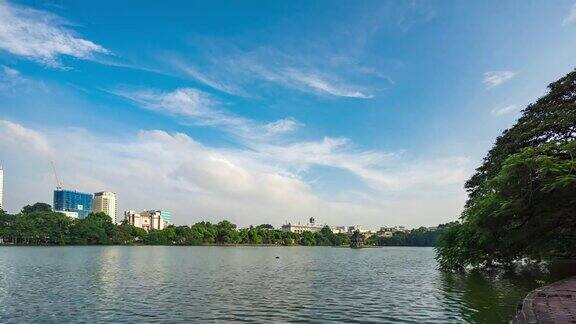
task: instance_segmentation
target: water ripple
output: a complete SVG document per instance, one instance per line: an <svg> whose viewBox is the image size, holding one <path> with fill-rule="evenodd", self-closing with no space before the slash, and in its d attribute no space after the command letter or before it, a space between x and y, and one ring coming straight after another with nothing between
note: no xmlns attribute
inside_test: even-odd
<svg viewBox="0 0 576 324"><path fill-rule="evenodd" d="M529 288L516 286L507 281L444 275L436 270L433 248L390 248L357 250L315 247L273 248L237 247L12 247L0 248L0 323L40 322L158 322L162 323L187 322L292 322L409 323L508 322L517 302Z"/></svg>

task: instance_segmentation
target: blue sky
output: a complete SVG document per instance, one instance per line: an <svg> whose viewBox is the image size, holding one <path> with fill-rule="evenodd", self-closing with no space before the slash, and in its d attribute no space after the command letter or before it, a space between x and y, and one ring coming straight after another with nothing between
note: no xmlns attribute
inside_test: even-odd
<svg viewBox="0 0 576 324"><path fill-rule="evenodd" d="M12 212L33 201L49 201L54 183L49 162L55 160L66 187L90 192L109 190L117 192L121 209L162 208L172 210L177 223L228 218L240 224L298 222L313 216L328 224L403 225L411 226L430 225L457 219L465 200L464 184L500 132L513 124L521 109L546 92L546 85L573 69L576 52L576 4L572 1L313 1L190 1L158 2L0 1L0 157L5 169L5 207Z"/></svg>

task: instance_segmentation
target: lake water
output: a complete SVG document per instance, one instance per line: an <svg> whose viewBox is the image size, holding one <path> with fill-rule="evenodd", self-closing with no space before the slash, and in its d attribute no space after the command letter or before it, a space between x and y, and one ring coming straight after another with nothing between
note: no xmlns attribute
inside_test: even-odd
<svg viewBox="0 0 576 324"><path fill-rule="evenodd" d="M463 275L447 275L438 271L433 248L393 247L355 250L344 248L316 247L160 247L86 246L82 247L0 247L0 322L188 322L192 321L297 322L451 323L455 322L506 323L514 314L519 301L544 278L535 275L519 276L490 275L478 273Z"/></svg>

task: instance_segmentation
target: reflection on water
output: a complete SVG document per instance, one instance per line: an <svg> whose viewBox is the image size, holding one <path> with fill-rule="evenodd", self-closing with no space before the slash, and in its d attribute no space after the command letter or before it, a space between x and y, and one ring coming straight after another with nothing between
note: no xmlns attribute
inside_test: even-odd
<svg viewBox="0 0 576 324"><path fill-rule="evenodd" d="M538 287L576 274L576 266L572 264L555 263L545 271L539 267L527 267L511 272L495 271L491 272L481 271L472 271L465 274L443 273L444 290L447 299L455 299L457 303L461 305L462 317L466 322L481 323L490 323L507 322L515 313L519 305L528 292Z"/></svg>
<svg viewBox="0 0 576 324"><path fill-rule="evenodd" d="M433 249L396 247L358 250L323 247L273 248L269 247L6 247L0 248L0 322L92 322L96 321L133 322L244 321L253 322L292 322L296 321L341 322L439 323L454 322L505 323L513 316L517 305L529 290L565 274L544 274L538 271L526 271L515 274L473 272L465 275L440 273L436 268Z"/></svg>

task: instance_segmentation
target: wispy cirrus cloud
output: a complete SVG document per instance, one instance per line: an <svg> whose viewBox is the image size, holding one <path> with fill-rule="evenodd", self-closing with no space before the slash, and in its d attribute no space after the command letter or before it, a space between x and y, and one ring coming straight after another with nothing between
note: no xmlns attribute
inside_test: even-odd
<svg viewBox="0 0 576 324"><path fill-rule="evenodd" d="M261 139L291 133L303 125L294 118L285 118L268 123L264 123L251 119L242 117L232 113L220 107L220 103L212 96L202 91L192 88L179 88L172 91L164 91L148 89L140 90L133 90L119 89L108 91L114 94L132 101L139 107L178 117L184 117L183 122L197 125L215 127L221 130L232 134L242 139Z"/></svg>
<svg viewBox="0 0 576 324"><path fill-rule="evenodd" d="M225 53L214 51L207 55L202 70L183 59L172 57L170 61L173 69L185 76L225 93L247 97L253 96L248 89L260 88L264 85L274 85L323 96L345 97L363 99L373 98L374 95L367 86L346 80L346 73L341 73L336 68L322 67L322 63L315 64L304 58L296 58L272 49L257 49L250 52L244 52L237 50L230 50ZM380 73L374 69L368 74L355 67L351 71L366 78L377 78L379 83L383 81ZM385 79L386 84L389 79Z"/></svg>
<svg viewBox="0 0 576 324"><path fill-rule="evenodd" d="M0 1L0 48L12 54L30 59L51 67L61 67L60 56L68 56L80 59L91 59L96 54L110 54L109 50L100 45L81 37L71 28L70 24L60 17L48 12L14 4L4 1Z"/></svg>
<svg viewBox="0 0 576 324"><path fill-rule="evenodd" d="M301 171L305 171L311 166L318 165L342 168L351 171L368 168L375 166L381 166L395 157L395 154L388 154L380 152L355 150L350 139L344 138L325 137L321 140L313 141L295 142L281 146L265 144L255 146L256 150L261 153L279 161L283 161Z"/></svg>
<svg viewBox="0 0 576 324"><path fill-rule="evenodd" d="M511 104L506 106L494 108L491 112L494 116L500 116L514 112L516 112L520 110L520 108L519 106L515 104Z"/></svg>
<svg viewBox="0 0 576 324"><path fill-rule="evenodd" d="M209 122L219 120L218 115L214 113L213 109L214 103L214 99L206 93L193 88L179 88L173 91L162 91L149 89L137 90L111 90L112 93L131 100L140 105L139 106L147 109L178 116L188 117L201 119L205 122Z"/></svg>
<svg viewBox="0 0 576 324"><path fill-rule="evenodd" d="M378 96L395 82L389 73L400 68L402 61L395 57L387 57L381 53L374 55L370 54L371 40L381 32L389 29L406 31L431 20L435 15L435 9L426 2L416 1L398 3L387 2L371 6L356 6L335 20L311 25L303 34L301 30L294 31L293 23L279 22L275 25L277 29L283 31L264 44L244 41L240 44L230 39L206 38L196 37L190 41L191 46L188 53L173 54L170 60L171 67L175 72L215 89L229 94L250 97L263 97L270 94L271 87L281 87L319 96L341 98L370 99ZM162 61L166 62L166 55L162 55Z"/></svg>
<svg viewBox="0 0 576 324"><path fill-rule="evenodd" d="M260 155L260 159L268 161L276 165L281 165L295 173L305 172L313 166L320 166L340 169L350 173L360 179L378 195L404 195L410 190L415 194L422 194L435 188L457 186L465 181L472 169L472 162L468 157L460 156L437 157L408 163L401 152L387 152L357 149L351 139L327 137L319 141L295 142L283 146L266 144L255 145L251 147Z"/></svg>
<svg viewBox="0 0 576 324"><path fill-rule="evenodd" d="M1 66L1 71L3 75L9 78L19 78L20 76L20 72L17 70L8 66L3 65Z"/></svg>
<svg viewBox="0 0 576 324"><path fill-rule="evenodd" d="M235 85L225 81L222 81L222 78L214 79L206 74L201 72L195 67L189 64L186 64L176 58L171 60L173 66L183 74L208 86L219 91L230 94L234 95L247 96L244 90Z"/></svg>
<svg viewBox="0 0 576 324"><path fill-rule="evenodd" d="M25 82L26 81L21 75L19 71L10 67L4 65L0 65L0 90L5 90L10 89Z"/></svg>
<svg viewBox="0 0 576 324"><path fill-rule="evenodd" d="M565 17L562 22L562 25L567 25L572 24L576 22L576 2L571 8L569 13L568 16Z"/></svg>
<svg viewBox="0 0 576 324"><path fill-rule="evenodd" d="M281 119L265 124L264 127L268 134L280 134L292 132L299 128L303 126L303 124L294 118L289 117L287 118Z"/></svg>
<svg viewBox="0 0 576 324"><path fill-rule="evenodd" d="M291 69L285 72L286 78L283 80L288 84L293 83L298 87L306 87L314 91L340 97L358 98L367 99L374 97L370 94L358 89L358 87L331 82L324 78L324 80L321 76L311 73Z"/></svg>
<svg viewBox="0 0 576 324"><path fill-rule="evenodd" d="M398 27L405 32L416 26L425 24L431 20L436 16L436 11L431 4L425 1L413 1L405 3L405 7L400 7L395 10L397 15Z"/></svg>
<svg viewBox="0 0 576 324"><path fill-rule="evenodd" d="M4 65L0 65L0 96L10 94L17 94L20 96L28 96L30 93L39 94L39 92L45 93L48 89L42 80L41 81L30 79L25 76L17 69Z"/></svg>
<svg viewBox="0 0 576 324"><path fill-rule="evenodd" d="M498 86L510 80L517 75L517 72L507 70L503 70L501 71L493 71L485 72L484 75L483 82L485 85L487 89L493 88Z"/></svg>

